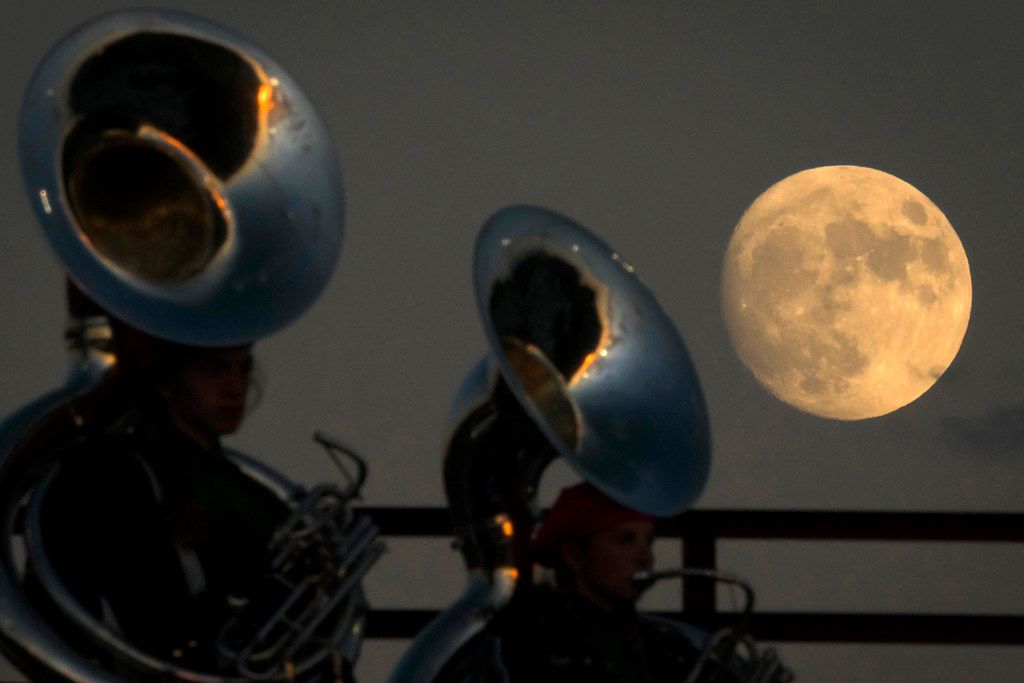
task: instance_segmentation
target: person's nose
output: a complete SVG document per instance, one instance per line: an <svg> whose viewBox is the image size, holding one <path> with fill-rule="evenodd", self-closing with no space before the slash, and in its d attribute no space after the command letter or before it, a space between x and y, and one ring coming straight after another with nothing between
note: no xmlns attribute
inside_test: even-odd
<svg viewBox="0 0 1024 683"><path fill-rule="evenodd" d="M640 569L645 569L650 567L654 564L653 547L645 543L640 546L636 555L636 560Z"/></svg>

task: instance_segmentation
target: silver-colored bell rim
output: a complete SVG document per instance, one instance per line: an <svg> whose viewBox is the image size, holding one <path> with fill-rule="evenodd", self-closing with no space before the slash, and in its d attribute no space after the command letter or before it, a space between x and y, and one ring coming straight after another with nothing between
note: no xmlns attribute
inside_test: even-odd
<svg viewBox="0 0 1024 683"><path fill-rule="evenodd" d="M339 169L325 125L291 76L261 50L225 28L186 13L162 10L133 10L109 14L72 32L43 59L23 99L19 145L28 196L49 240L74 280L113 315L163 339L199 345L227 346L250 342L287 326L316 299L328 282L340 254L344 210ZM219 236L211 241L192 274L150 279L129 260L118 262L94 243L76 216L65 180L73 170L65 167L68 134L92 125L90 118L125 118L126 101L138 100L127 117L139 124L136 130L117 130L110 150L89 156L99 164L105 156L144 155L183 187L191 187L197 213L213 213ZM116 47L146 52L145 42L154 36L190 51L196 44L225 55L255 83L245 103L225 105L216 111L231 119L234 105L255 125L245 158L227 169L160 126L162 120L177 116L175 94L168 102L161 99L173 87L158 81L152 92L127 96L115 93L123 74L102 75L86 83L97 91L85 105L80 96L72 106L72 87L82 83L82 66ZM122 185L142 184L145 174L125 171ZM195 240L186 235L176 241L189 248ZM128 236L145 246L148 234ZM166 244L151 245L159 257ZM118 185L99 189L115 192ZM137 195L156 190L144 187ZM155 70L169 70L162 62Z"/></svg>
<svg viewBox="0 0 1024 683"><path fill-rule="evenodd" d="M617 252L580 225L549 210L530 206L511 206L496 213L483 228L475 245L474 272L476 299L487 337L503 378L543 432L576 472L623 505L657 516L677 514L691 506L705 486L710 464L710 435L706 407L695 368L674 326L651 294L633 272L633 267ZM581 284L593 289L602 329L599 345L565 382L564 389L580 418L578 444L566 439L530 395L510 361L492 315L490 300L495 284L507 278L523 256L540 252L571 264L581 275Z"/></svg>

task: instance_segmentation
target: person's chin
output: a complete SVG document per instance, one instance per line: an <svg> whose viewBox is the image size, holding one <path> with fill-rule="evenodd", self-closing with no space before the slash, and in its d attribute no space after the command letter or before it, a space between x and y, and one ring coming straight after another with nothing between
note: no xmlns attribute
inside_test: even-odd
<svg viewBox="0 0 1024 683"><path fill-rule="evenodd" d="M241 427L241 419L225 418L218 423L217 430L218 435L223 436L227 436L235 433Z"/></svg>
<svg viewBox="0 0 1024 683"><path fill-rule="evenodd" d="M631 578L622 589L622 595L632 602L636 602L643 595L644 591L637 587L634 583Z"/></svg>
<svg viewBox="0 0 1024 683"><path fill-rule="evenodd" d="M621 587L609 595L609 596L613 601L624 605L628 604L630 605L636 602L640 596L640 592L631 585L627 587Z"/></svg>

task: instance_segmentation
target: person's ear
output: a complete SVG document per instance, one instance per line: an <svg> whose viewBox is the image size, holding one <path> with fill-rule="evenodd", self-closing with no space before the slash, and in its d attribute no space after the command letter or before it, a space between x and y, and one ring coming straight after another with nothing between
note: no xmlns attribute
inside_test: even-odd
<svg viewBox="0 0 1024 683"><path fill-rule="evenodd" d="M577 572L583 567L584 561L584 548L581 544L571 541L564 541L559 545L558 552L563 564L573 572Z"/></svg>

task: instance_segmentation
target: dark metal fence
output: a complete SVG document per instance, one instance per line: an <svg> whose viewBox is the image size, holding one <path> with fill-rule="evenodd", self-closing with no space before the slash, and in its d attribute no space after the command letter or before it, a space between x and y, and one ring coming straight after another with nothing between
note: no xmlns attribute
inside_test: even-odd
<svg viewBox="0 0 1024 683"><path fill-rule="evenodd" d="M733 510L696 510L659 522L658 537L681 539L684 567L716 567L716 546L720 539L888 541L999 542L1024 543L1024 513L918 513ZM1024 615L828 613L812 612L754 612L750 627L755 638L764 641L976 644L1024 644ZM361 509L375 520L384 536L451 537L452 531L447 509L438 507L366 507ZM684 586L682 610L660 614L709 627L729 622L734 616L716 609L716 592L713 582L697 581ZM412 638L435 616L436 610L373 610L368 617L367 638Z"/></svg>

